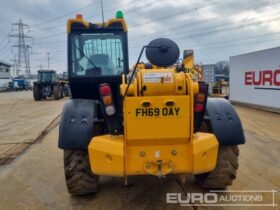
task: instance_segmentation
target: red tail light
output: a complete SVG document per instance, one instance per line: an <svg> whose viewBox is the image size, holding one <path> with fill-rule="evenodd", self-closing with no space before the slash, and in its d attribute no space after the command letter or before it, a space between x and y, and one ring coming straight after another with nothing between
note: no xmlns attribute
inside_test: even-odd
<svg viewBox="0 0 280 210"><path fill-rule="evenodd" d="M100 94L101 92L102 96L106 96L111 94L111 89L109 85L107 84L101 84L100 87Z"/></svg>
<svg viewBox="0 0 280 210"><path fill-rule="evenodd" d="M195 111L197 113L204 111L204 105L202 104L199 103L195 104L194 112Z"/></svg>
<svg viewBox="0 0 280 210"><path fill-rule="evenodd" d="M208 86L205 82L199 81L199 93L195 96L194 111L194 125L195 131L199 131L199 130L204 119L204 116L206 107L208 91Z"/></svg>

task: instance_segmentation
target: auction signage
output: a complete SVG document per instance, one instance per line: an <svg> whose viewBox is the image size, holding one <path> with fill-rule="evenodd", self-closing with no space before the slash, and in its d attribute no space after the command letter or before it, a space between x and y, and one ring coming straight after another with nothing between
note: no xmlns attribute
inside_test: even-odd
<svg viewBox="0 0 280 210"><path fill-rule="evenodd" d="M276 48L260 51L237 56L230 57L230 100L240 102L256 105L264 106L280 109L280 47Z"/></svg>

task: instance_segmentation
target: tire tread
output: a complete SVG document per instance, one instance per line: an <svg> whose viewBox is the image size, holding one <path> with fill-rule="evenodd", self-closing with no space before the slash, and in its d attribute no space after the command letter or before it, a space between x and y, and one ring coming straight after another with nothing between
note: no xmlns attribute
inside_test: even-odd
<svg viewBox="0 0 280 210"><path fill-rule="evenodd" d="M204 188L211 189L224 189L228 186L232 185L233 180L236 178L236 174L238 167L238 161L239 151L238 146L234 145L235 146L225 146L223 145L219 147L218 158L216 168L212 171L208 173L200 174L195 176L196 181L198 185Z"/></svg>
<svg viewBox="0 0 280 210"><path fill-rule="evenodd" d="M98 176L92 173L90 167L87 151L79 150L64 150L64 165L65 177L68 190L69 193L73 195L83 195L91 193L97 192L98 186Z"/></svg>

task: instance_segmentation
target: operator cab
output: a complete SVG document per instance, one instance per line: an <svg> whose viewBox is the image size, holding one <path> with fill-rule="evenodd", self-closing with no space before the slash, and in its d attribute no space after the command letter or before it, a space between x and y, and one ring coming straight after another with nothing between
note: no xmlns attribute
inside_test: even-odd
<svg viewBox="0 0 280 210"><path fill-rule="evenodd" d="M119 98L119 87L121 83L121 74L128 74L128 59L127 28L121 12L118 11L116 19L111 19L103 23L96 23L94 24L84 21L81 15L77 15L76 19L70 19L68 22L68 71L70 86L73 98L93 99L98 100L99 98L99 85L103 83L109 83L114 93L115 99Z"/></svg>
<svg viewBox="0 0 280 210"><path fill-rule="evenodd" d="M39 83L52 83L56 81L57 80L57 76L56 71L52 70L39 70L38 72L37 79Z"/></svg>

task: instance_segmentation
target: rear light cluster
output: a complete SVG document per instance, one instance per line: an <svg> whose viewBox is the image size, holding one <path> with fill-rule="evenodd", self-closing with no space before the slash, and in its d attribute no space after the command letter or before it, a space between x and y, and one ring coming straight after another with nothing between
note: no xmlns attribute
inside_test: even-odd
<svg viewBox="0 0 280 210"><path fill-rule="evenodd" d="M206 107L208 91L208 85L204 82L199 81L199 93L195 96L194 111L194 127L195 131L199 131L199 130L204 119L204 116Z"/></svg>
<svg viewBox="0 0 280 210"><path fill-rule="evenodd" d="M194 109L195 113L199 113L204 112L205 107L206 105L206 101L208 92L208 88L207 84L203 82L199 82L199 93L196 95L195 100L195 104Z"/></svg>
<svg viewBox="0 0 280 210"><path fill-rule="evenodd" d="M112 96L111 89L109 85L110 84L105 83L103 84L101 84L99 88L101 96L101 100L102 100L105 107L105 111L108 116L111 116L115 114L116 112L116 111L113 101Z"/></svg>

